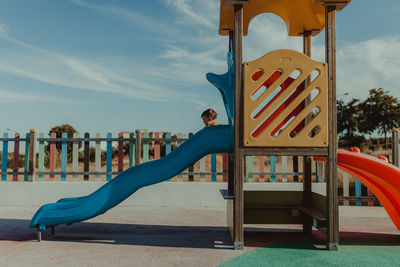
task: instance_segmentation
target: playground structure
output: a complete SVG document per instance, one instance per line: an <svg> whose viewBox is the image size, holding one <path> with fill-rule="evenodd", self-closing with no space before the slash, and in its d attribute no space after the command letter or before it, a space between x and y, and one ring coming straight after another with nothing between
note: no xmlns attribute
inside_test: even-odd
<svg viewBox="0 0 400 267"><path fill-rule="evenodd" d="M259 224L277 223L288 224L302 224L305 232L310 234L313 224L326 233L326 245L328 250L337 250L339 239L337 185L336 105L335 44L335 25L336 11L342 10L350 1L319 0L279 1L244 0L240 1L221 0L219 34L229 36L230 52L233 58L234 102L234 110L230 111L234 119L234 144L231 169L226 196L228 202L227 215L228 225L236 249L241 249L244 241L244 224L254 223ZM303 192L281 192L243 191L243 179L245 167L245 157L251 155L295 155L304 156L304 165ZM267 12L276 14L286 22L289 36L303 36L303 54L290 50L279 50L271 52L260 58L251 62L242 62L242 36L247 34L250 22L256 15ZM326 179L326 197L311 191L311 156L323 156L327 158ZM317 62L311 59L311 37L320 33L325 28L326 62ZM291 216L299 210L302 216ZM273 195L277 196L277 201L270 201Z"/></svg>
<svg viewBox="0 0 400 267"><path fill-rule="evenodd" d="M400 176L400 170L392 165L354 154L338 151L336 141L335 36L335 14L346 6L351 0L282 0L278 1L244 0L221 0L220 24L219 33L229 36L228 71L224 75L207 74L207 79L221 92L230 125L215 126L201 130L176 149L163 158L131 167L88 196L77 198L60 199L57 203L43 205L32 218L30 226L38 228L38 240L41 231L59 224L71 224L95 217L115 206L142 187L164 181L174 176L207 154L221 152L230 153L228 171L228 189L222 193L227 200L227 225L236 249L242 249L244 244L244 224L302 224L304 232L311 234L313 226L326 233L326 247L330 250L338 250L339 236L337 183L337 165L361 179L382 202L396 226L400 227L400 205L397 201L400 185L394 180ZM253 155L286 156L303 156L303 191L243 191L246 157ZM303 36L304 53L291 50L272 51L259 59L242 63L242 35L246 35L252 17L265 12L271 12L281 17L287 24L289 36ZM318 194L312 191L311 168L312 156L326 161L325 179L326 183L326 194ZM311 59L311 37L325 29L326 39L326 62L318 62ZM375 167L367 170L363 166L366 162L373 163ZM380 172L388 173L388 178L382 178Z"/></svg>

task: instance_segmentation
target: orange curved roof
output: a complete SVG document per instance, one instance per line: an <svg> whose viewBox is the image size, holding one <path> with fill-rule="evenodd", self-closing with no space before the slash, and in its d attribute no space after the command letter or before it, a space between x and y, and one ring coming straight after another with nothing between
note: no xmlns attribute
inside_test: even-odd
<svg viewBox="0 0 400 267"><path fill-rule="evenodd" d="M245 1L221 0L219 34L222 35L228 35L229 31L233 30L233 8L232 4L239 2L243 3L243 35L247 35L250 22L253 18L262 13L274 13L283 19L287 26L289 36L297 36L301 35L306 31L312 31L312 35L317 35L325 26L325 3L336 4L338 12L339 11L344 8L351 0L251 0Z"/></svg>

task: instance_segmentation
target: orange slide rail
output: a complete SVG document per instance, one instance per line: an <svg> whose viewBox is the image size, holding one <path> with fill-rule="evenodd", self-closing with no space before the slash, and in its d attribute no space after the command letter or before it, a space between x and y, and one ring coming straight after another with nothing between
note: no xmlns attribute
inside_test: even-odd
<svg viewBox="0 0 400 267"><path fill-rule="evenodd" d="M377 197L384 207L396 227L400 230L400 168L397 167L385 161L378 158L357 152L353 152L339 149L337 152L337 167L352 175L358 179Z"/></svg>

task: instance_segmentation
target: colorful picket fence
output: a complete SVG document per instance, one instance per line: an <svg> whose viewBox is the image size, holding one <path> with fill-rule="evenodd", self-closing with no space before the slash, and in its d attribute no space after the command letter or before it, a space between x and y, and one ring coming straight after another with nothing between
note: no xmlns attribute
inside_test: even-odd
<svg viewBox="0 0 400 267"><path fill-rule="evenodd" d="M171 133L137 131L125 134L126 138L121 132L117 137L112 137L112 133L107 133L106 137L101 137L98 132L93 138L86 132L82 138L75 132L72 138L68 138L67 133L63 133L61 138L57 138L55 133L51 133L49 137L45 137L44 133L37 134L33 129L24 139L17 133L11 138L6 132L0 140L3 144L1 180L21 181L76 181L81 180L86 181L93 180L98 181L110 179L125 169L150 160L156 160L171 152L174 145L179 145L192 135L184 138L171 138ZM288 157L281 157L280 171L277 170L277 157L271 157L259 156L255 157L249 156L247 160L248 164L247 182L288 181L288 176L292 177L289 181L298 182L302 173L298 169L298 157L293 157L293 169L288 171ZM203 158L197 163L187 169L176 177L170 179L170 181L203 181L220 182L228 180L228 154L211 154ZM9 155L8 150L10 143L14 143L12 170L7 168ZM18 166L21 153L25 161L23 171ZM102 149L101 143L105 144L105 162L101 160ZM95 149L94 162L90 160L90 148ZM124 156L127 152L129 163L124 162ZM113 146L117 151L117 156L113 158ZM25 143L25 148L22 154L20 147ZM72 143L72 153L67 147ZM150 159L150 147L154 156ZM83 154L83 159L79 160L79 153ZM316 180L319 180L317 172L315 172ZM161 155L162 145L165 152ZM72 158L68 162L68 154ZM83 148L79 149L80 142ZM47 155L47 164L44 163Z"/></svg>
<svg viewBox="0 0 400 267"><path fill-rule="evenodd" d="M151 132L136 130L135 132L121 133L115 138L108 132L104 138L98 132L93 138L87 132L81 138L77 132L70 139L65 132L61 138L57 138L55 133L51 133L49 137L45 137L44 132L37 135L34 130L22 137L16 132L13 138L7 132L0 139L2 143L1 172L1 181L108 181L125 169L150 160L157 160L171 152L173 148L183 142L193 134L183 138L172 138L171 133ZM276 156L248 156L246 162L247 169L245 182L302 182L302 157ZM169 181L199 181L222 182L228 180L228 168L229 154L224 153L209 155L203 158ZM342 180L343 189L339 199L345 205L351 204L360 205L364 204L371 205L377 205L376 198L368 190L366 195L362 197L363 185L356 179L352 179L347 173L343 173ZM314 162L312 173L314 182L324 182L324 163ZM90 159L90 149L94 150L94 158ZM102 160L102 154L105 150L105 159ZM72 144L72 150L68 148L68 144ZM83 148L78 148L81 141ZM13 164L8 163L10 157ZM350 192L350 188L355 192ZM23 165L21 161L22 154Z"/></svg>

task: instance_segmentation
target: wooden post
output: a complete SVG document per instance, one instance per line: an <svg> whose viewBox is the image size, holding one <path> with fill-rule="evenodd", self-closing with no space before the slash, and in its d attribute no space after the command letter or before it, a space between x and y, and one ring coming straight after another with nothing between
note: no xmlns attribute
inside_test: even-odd
<svg viewBox="0 0 400 267"><path fill-rule="evenodd" d="M399 129L393 129L392 132L392 164L398 167L400 167L399 164Z"/></svg>
<svg viewBox="0 0 400 267"><path fill-rule="evenodd" d="M44 170L44 156L45 148L44 141L39 141L39 149L38 168L38 172L43 172ZM41 174L39 175L38 176L38 181L43 181L45 175ZM44 133L40 133L39 136L39 138L44 138Z"/></svg>
<svg viewBox="0 0 400 267"><path fill-rule="evenodd" d="M349 197L349 174L345 172L343 172L343 197ZM350 200L346 199L342 201L344 206L349 206L349 201Z"/></svg>
<svg viewBox="0 0 400 267"><path fill-rule="evenodd" d="M194 182L192 181L194 181L194 175L192 174L194 170L194 166L192 165L191 164L188 168L189 175L188 176L188 181ZM193 133L189 133L188 136L188 138L191 138L193 135Z"/></svg>
<svg viewBox="0 0 400 267"><path fill-rule="evenodd" d="M298 173L298 156L293 156L293 172L296 173ZM296 174L293 177L293 182L298 182L299 178L298 180L298 175Z"/></svg>
<svg viewBox="0 0 400 267"><path fill-rule="evenodd" d="M304 156L303 159L303 206L312 206L312 187L312 161L310 156ZM304 31L303 40L303 53L311 58L311 31ZM303 231L307 234L312 234L312 218L306 217L303 223ZM303 84L305 90L309 85L311 80L310 76L305 79ZM305 98L304 104L305 108L311 101L311 97L310 95ZM304 127L309 124L312 118L308 114L305 119L305 123Z"/></svg>
<svg viewBox="0 0 400 267"><path fill-rule="evenodd" d="M106 153L106 172L110 174L107 174L106 176L106 180L109 181L111 180L112 176L111 171L112 173L112 143L111 139L112 137L112 133L108 132L106 136L107 136Z"/></svg>
<svg viewBox="0 0 400 267"><path fill-rule="evenodd" d="M3 141L2 159L2 168L1 170L4 174L1 175L1 179L2 181L6 181L7 179L7 175L8 157L8 141ZM3 138L8 139L8 133L4 133L3 136Z"/></svg>
<svg viewBox="0 0 400 267"><path fill-rule="evenodd" d="M30 148L30 133L26 133L25 150L24 170L24 181L28 181L29 171ZM55 133L54 134L55 136Z"/></svg>
<svg viewBox="0 0 400 267"><path fill-rule="evenodd" d="M312 202L311 179L311 171L312 173L311 163L312 161L310 156L305 156L303 162L303 170L304 174L303 181L303 205L306 206L312 206ZM311 234L312 232L312 218L307 216L304 221L303 224L303 231L307 234Z"/></svg>
<svg viewBox="0 0 400 267"><path fill-rule="evenodd" d="M135 165L139 165L140 164L141 152L141 134L140 130L136 130L135 133L136 137L135 144Z"/></svg>
<svg viewBox="0 0 400 267"><path fill-rule="evenodd" d="M288 172L287 171L287 156L281 156L281 171L284 173ZM282 182L287 182L287 175L285 174L283 175L282 176Z"/></svg>
<svg viewBox="0 0 400 267"><path fill-rule="evenodd" d="M233 153L230 153L228 156L228 193L231 197L234 193L234 157ZM228 46L229 48L229 52L233 52L232 51L233 31L229 31L229 38L228 42L229 42Z"/></svg>
<svg viewBox="0 0 400 267"><path fill-rule="evenodd" d="M119 173L123 171L123 155L124 157L123 150L123 141L118 140L118 171ZM118 139L122 139L123 137L123 133L119 133L118 135Z"/></svg>
<svg viewBox="0 0 400 267"><path fill-rule="evenodd" d="M243 103L242 94L242 44L243 24L242 26L243 18L243 9L242 5L234 5L234 30L233 34L234 42L234 91L235 95L234 104L234 148L233 152L234 158L234 229L234 249L243 249L244 235L243 227L244 219L243 179L244 177L244 155L242 145L243 124L242 107L243 109L242 101Z"/></svg>
<svg viewBox="0 0 400 267"><path fill-rule="evenodd" d="M130 167L134 166L135 156L135 148L133 138L134 140L134 133L130 133L129 136L129 167Z"/></svg>
<svg viewBox="0 0 400 267"><path fill-rule="evenodd" d="M328 67L328 86L329 90L328 95L328 114L329 136L329 140L327 166L327 206L328 213L327 216L327 250L338 250L339 234L338 202L337 195L337 127L336 122L337 118L336 107L336 35L335 27L336 21L336 5L332 4L326 3L325 10L325 21L326 29L325 27L326 60Z"/></svg>
<svg viewBox="0 0 400 267"><path fill-rule="evenodd" d="M85 141L84 142L84 172L89 172L89 141L87 140ZM88 181L89 180L89 176L88 174L84 174L84 181ZM87 131L84 135L84 138L90 138L90 136L88 132Z"/></svg>
<svg viewBox="0 0 400 267"><path fill-rule="evenodd" d="M72 146L72 171L74 172L78 172L79 151L79 142L75 141L74 141ZM74 181L78 181L78 176L77 174L73 174L72 176L72 180ZM75 139L79 138L79 134L80 133L76 132L74 133L73 134L73 138ZM97 138L97 135L96 136Z"/></svg>
<svg viewBox="0 0 400 267"><path fill-rule="evenodd" d="M49 165L49 170L50 172L54 172L55 170L55 160L56 142L54 141L50 141L49 144L50 148ZM57 133L53 132L51 133L50 134L50 138L52 139L56 138L56 134ZM54 180L55 176L54 174L49 174L51 175L49 177L52 182Z"/></svg>
<svg viewBox="0 0 400 267"><path fill-rule="evenodd" d="M223 172L226 173L228 172L228 155L227 153L223 153L222 155L223 167L222 165L223 169ZM228 181L228 177L225 173L223 176L223 181L226 182Z"/></svg>
<svg viewBox="0 0 400 267"><path fill-rule="evenodd" d="M101 143L100 141L96 141L95 144L95 172L101 172ZM95 175L95 180L97 181L101 181L101 176L98 174ZM96 133L95 137L100 139L101 135L100 133Z"/></svg>
<svg viewBox="0 0 400 267"><path fill-rule="evenodd" d="M18 172L19 168L19 152L20 142L21 141L17 140L20 139L20 133L15 133L15 139L17 139L15 142L14 143L14 157L13 168L13 172ZM19 175L15 174L13 176L13 181L18 181L18 176Z"/></svg>
<svg viewBox="0 0 400 267"><path fill-rule="evenodd" d="M68 138L68 133L64 132L63 134L62 132L62 139L64 139L61 143L61 169L60 169L62 173L61 176L61 181L66 181L66 174L65 174L67 167L67 141L64 140Z"/></svg>
<svg viewBox="0 0 400 267"><path fill-rule="evenodd" d="M36 168L36 131L35 129L31 129L30 132L30 138L29 157L29 164L28 181L33 181L35 180Z"/></svg>

